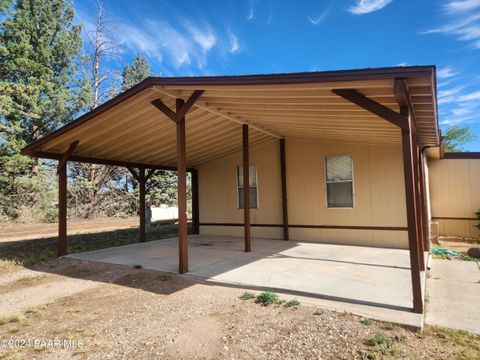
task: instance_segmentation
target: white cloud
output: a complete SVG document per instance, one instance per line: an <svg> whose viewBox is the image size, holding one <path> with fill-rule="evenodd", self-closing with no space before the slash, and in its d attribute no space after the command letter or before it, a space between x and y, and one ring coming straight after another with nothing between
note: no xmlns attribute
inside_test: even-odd
<svg viewBox="0 0 480 360"><path fill-rule="evenodd" d="M250 0L249 5L248 13L246 17L246 20L250 21L254 19L255 17L255 11L254 4L254 0Z"/></svg>
<svg viewBox="0 0 480 360"><path fill-rule="evenodd" d="M347 9L351 12L351 13L359 15L370 13L379 10L383 8L393 1L394 0L356 0L356 4Z"/></svg>
<svg viewBox="0 0 480 360"><path fill-rule="evenodd" d="M232 33L230 31L229 36L230 52L234 54L239 52L240 50L239 42L237 37Z"/></svg>
<svg viewBox="0 0 480 360"><path fill-rule="evenodd" d="M443 79L449 78L455 75L456 75L456 73L452 68L448 67L445 67L438 70L437 73L438 78Z"/></svg>
<svg viewBox="0 0 480 360"><path fill-rule="evenodd" d="M478 91L463 95L461 96L457 99L461 102L465 102L475 100L480 100L480 91Z"/></svg>
<svg viewBox="0 0 480 360"><path fill-rule="evenodd" d="M330 11L330 7L320 13L318 16L314 17L307 16L307 19L315 26L319 25L321 23L325 20L328 15Z"/></svg>
<svg viewBox="0 0 480 360"><path fill-rule="evenodd" d="M206 29L201 29L195 26L189 22L185 22L185 26L192 36L195 42L202 48L204 52L208 52L215 44L217 39L215 35L211 29L207 27Z"/></svg>
<svg viewBox="0 0 480 360"><path fill-rule="evenodd" d="M448 19L445 25L444 25L424 31L423 34L439 33L451 36L455 36L458 40L470 42L473 48L480 48L480 0L465 0L463 1L451 1L444 5L444 15Z"/></svg>
<svg viewBox="0 0 480 360"><path fill-rule="evenodd" d="M478 7L480 7L480 0L462 0L458 1L451 1L443 6L448 11L455 12L472 10Z"/></svg>

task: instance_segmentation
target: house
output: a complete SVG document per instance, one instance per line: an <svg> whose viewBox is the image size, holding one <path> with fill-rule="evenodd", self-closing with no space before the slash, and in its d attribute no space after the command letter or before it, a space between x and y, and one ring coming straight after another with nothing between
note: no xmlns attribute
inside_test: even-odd
<svg viewBox="0 0 480 360"><path fill-rule="evenodd" d="M179 273L189 271L186 207L186 172L192 173L193 232L207 235L235 235L243 237L245 252L255 251L255 237L409 249L414 312L421 313L423 309L421 274L425 267L425 256L429 248L430 201L428 195L428 159L441 154L441 138L438 126L435 66L413 66L355 70L239 76L150 78L47 136L27 146L23 152L32 156L59 160L59 255L66 254L66 162L73 161L128 167L140 183L140 240L145 241L145 183L155 169L178 170L179 242Z"/></svg>

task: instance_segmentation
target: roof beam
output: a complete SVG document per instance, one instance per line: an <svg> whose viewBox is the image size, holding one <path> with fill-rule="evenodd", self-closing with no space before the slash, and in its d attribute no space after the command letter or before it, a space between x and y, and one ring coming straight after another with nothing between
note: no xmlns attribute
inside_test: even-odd
<svg viewBox="0 0 480 360"><path fill-rule="evenodd" d="M176 113L167 106L159 99L154 100L150 103L153 105L173 121L177 123L182 119L195 103L198 99L203 93L203 90L195 90L188 99Z"/></svg>
<svg viewBox="0 0 480 360"><path fill-rule="evenodd" d="M250 122L232 114L219 111L217 108L213 107L209 104L207 102L197 101L193 106L208 112L218 115L218 116L231 121L242 125L247 124L253 129L269 135L276 138L282 138L282 136L258 126ZM176 95L161 88L155 87L152 88L158 92L164 95L168 96L172 98L177 98Z"/></svg>
<svg viewBox="0 0 480 360"><path fill-rule="evenodd" d="M405 82L405 80L397 77L394 81L394 95L397 102L400 107L407 107L409 112L413 118L412 125L412 129L414 133L417 133L416 121L415 116L408 91Z"/></svg>
<svg viewBox="0 0 480 360"><path fill-rule="evenodd" d="M103 165L115 166L137 168L147 168L159 170L175 171L178 169L174 166L169 166L159 165L148 163L138 163L134 162L113 160L107 159L103 159L72 155L68 157L68 161L94 164ZM34 151L28 154L33 157L56 160L60 160L65 155L40 151ZM186 168L189 172L193 170L193 168Z"/></svg>
<svg viewBox="0 0 480 360"><path fill-rule="evenodd" d="M363 95L356 90L352 89L333 89L332 92L339 96L376 115L388 121L404 130L408 131L408 125L407 118L403 115L394 111L387 107Z"/></svg>
<svg viewBox="0 0 480 360"><path fill-rule="evenodd" d="M79 143L78 139L77 141L72 142L67 150L64 154L59 160L59 162L57 168L57 174L61 174L60 173L66 165L66 163L69 159L71 155Z"/></svg>

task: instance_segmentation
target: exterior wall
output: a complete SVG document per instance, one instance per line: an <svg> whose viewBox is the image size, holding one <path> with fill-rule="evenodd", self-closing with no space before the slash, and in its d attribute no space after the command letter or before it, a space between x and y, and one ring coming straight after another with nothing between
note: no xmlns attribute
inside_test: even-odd
<svg viewBox="0 0 480 360"><path fill-rule="evenodd" d="M291 139L286 138L286 163L289 225L357 226L370 227L394 227L407 228L406 216L402 152L401 145L373 145ZM242 163L242 154L240 152L203 165L199 169L200 223L243 223L243 210L237 209L236 180L235 168ZM276 224L280 227L251 227L252 237L282 238L282 220L279 142L275 140L250 149L250 162L257 165L259 208L251 210L251 224ZM343 229L306 228L290 227L289 231L291 240L314 241L347 244L403 248L408 248L407 231L401 230ZM355 209L326 209L324 166L324 155L352 154L354 173ZM208 234L243 236L243 226L201 226L200 233Z"/></svg>
<svg viewBox="0 0 480 360"><path fill-rule="evenodd" d="M474 211L480 208L480 159L445 159L437 160L429 159L429 175L432 215L432 220L438 222L438 229L439 235L448 236L446 235L474 238L480 238L480 230L474 227L480 221L475 219ZM452 219L442 219L447 217Z"/></svg>

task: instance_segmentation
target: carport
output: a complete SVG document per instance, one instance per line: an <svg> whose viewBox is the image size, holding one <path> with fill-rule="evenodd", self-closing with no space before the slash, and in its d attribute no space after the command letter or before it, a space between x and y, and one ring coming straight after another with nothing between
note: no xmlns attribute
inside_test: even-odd
<svg viewBox="0 0 480 360"><path fill-rule="evenodd" d="M311 139L379 144L402 144L404 190L406 201L407 227L382 228L382 230L403 231L408 233L409 272L414 313L423 313L423 304L421 274L424 269L424 251L428 250L427 220L422 169L424 147L439 145L436 110L435 67L420 66L321 72L265 75L168 78L149 78L132 88L51 134L27 146L22 153L32 156L58 160L59 190L59 256L67 254L67 217L66 206L67 162L72 161L127 167L138 181L140 189L140 242L145 242L145 184L156 169L177 170L179 219L178 226L178 271L183 274L189 271L186 182L187 172L192 172L192 211L194 235L199 233L198 181L197 170L198 166L239 151L243 154L243 179L249 179L249 151L251 147L278 138L281 161L281 189L283 220L281 225L267 224L282 227L284 240L289 240L289 229L300 225L289 224L286 179L285 138ZM260 254L251 236L250 184L246 184L247 191L243 191L243 252ZM314 226L355 230L376 230L376 226L344 226L328 224ZM213 243L205 251L214 251L217 244ZM379 275L384 268L374 267ZM325 277L323 273L314 273L319 277ZM291 246L288 241L281 246Z"/></svg>

